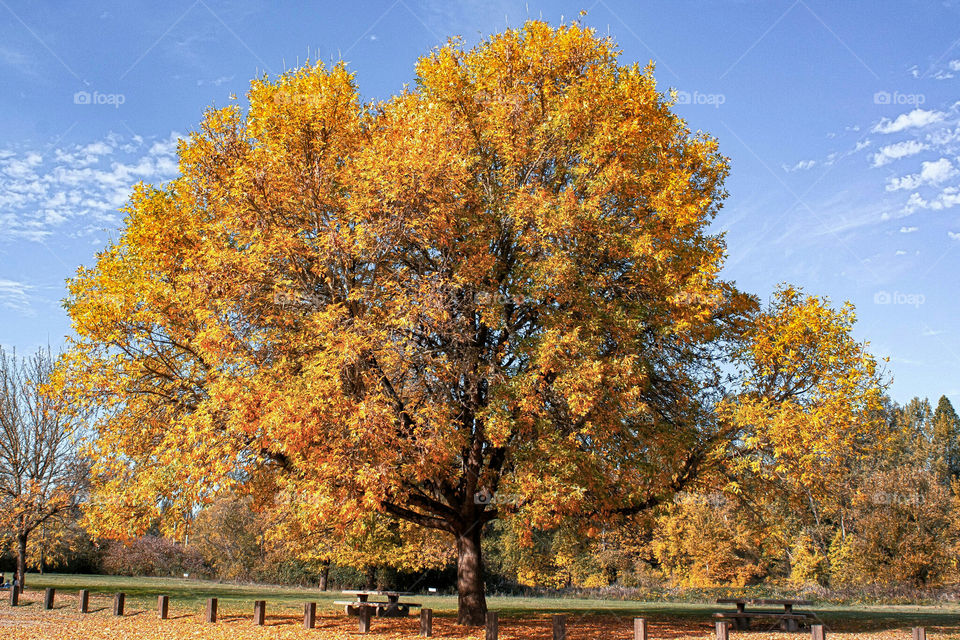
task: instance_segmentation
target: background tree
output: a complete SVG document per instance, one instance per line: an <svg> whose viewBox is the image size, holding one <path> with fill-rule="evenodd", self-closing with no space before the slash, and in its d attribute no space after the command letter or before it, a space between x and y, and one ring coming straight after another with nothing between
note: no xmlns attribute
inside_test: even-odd
<svg viewBox="0 0 960 640"><path fill-rule="evenodd" d="M928 401L914 398L902 407L891 405L887 407L892 447L879 449L857 469L847 487L841 491L849 500L830 547L831 583L835 586L870 585L902 585L917 587L940 584L955 575L953 548L956 540L951 532L951 522L955 501L945 477L944 445L938 439L934 416Z"/></svg>
<svg viewBox="0 0 960 640"><path fill-rule="evenodd" d="M335 561L339 568L350 567L369 577L369 588L375 588L379 569L390 569L414 571L442 568L450 561L449 545L407 523L391 520L372 512L365 518L356 520L346 535L341 528L305 525L304 505L288 500L289 496L277 495L268 503L261 503L255 496L227 492L199 511L191 526L190 543L221 579L279 582L303 582L316 583L325 590L330 565Z"/></svg>
<svg viewBox="0 0 960 640"><path fill-rule="evenodd" d="M949 399L945 396L941 396L932 417L932 435L933 444L937 452L937 471L943 483L949 485L960 478L960 420Z"/></svg>
<svg viewBox="0 0 960 640"><path fill-rule="evenodd" d="M949 534L952 502L950 493L930 471L915 467L902 467L872 474L869 482L855 494L848 526L839 531L831 550L833 582L838 585L907 585L917 587L938 583L951 572L953 556Z"/></svg>
<svg viewBox="0 0 960 640"><path fill-rule="evenodd" d="M225 494L198 513L191 528L190 543L221 580L252 580L263 563L266 529L264 520L250 507L250 500L231 494Z"/></svg>
<svg viewBox="0 0 960 640"><path fill-rule="evenodd" d="M681 586L704 587L723 585L743 586L757 582L768 574L770 558L763 547L768 533L744 516L744 510L736 510L734 501L722 494L706 495L682 495L657 522L653 545L654 553L665 573Z"/></svg>
<svg viewBox="0 0 960 640"><path fill-rule="evenodd" d="M32 356L21 358L0 348L0 528L9 532L17 553L17 569L22 581L28 566L28 544L43 526L49 530L51 545L66 528L63 518L77 515L77 507L86 489L87 469L72 438L83 424L74 411L64 403L63 398L53 395L50 385L54 364L52 352L40 349Z"/></svg>

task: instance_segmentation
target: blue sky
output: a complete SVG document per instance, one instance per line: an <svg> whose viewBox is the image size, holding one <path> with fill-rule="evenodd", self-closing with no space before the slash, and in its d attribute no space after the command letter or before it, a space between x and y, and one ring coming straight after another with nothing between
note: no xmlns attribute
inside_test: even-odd
<svg viewBox="0 0 960 640"><path fill-rule="evenodd" d="M960 406L960 298L956 281L960 263L960 2L787 0L534 2L409 0L313 3L193 0L160 3L112 2L60 3L0 0L0 344L26 352L48 342L57 348L71 328L61 305L65 280L116 234L122 220L116 211L136 181L161 182L176 174L176 138L197 126L206 105L225 105L232 93L242 96L250 79L265 72L274 75L309 58L348 61L366 98L385 98L412 80L415 59L455 34L469 42L536 17L556 24L587 9L584 23L612 36L623 50L622 63L656 61L659 86L678 90L678 111L692 127L715 135L732 164L728 200L715 226L727 234L729 255L724 275L765 298L779 282L787 281L858 308L858 337L870 341L873 353L888 358L895 400L946 394Z"/></svg>

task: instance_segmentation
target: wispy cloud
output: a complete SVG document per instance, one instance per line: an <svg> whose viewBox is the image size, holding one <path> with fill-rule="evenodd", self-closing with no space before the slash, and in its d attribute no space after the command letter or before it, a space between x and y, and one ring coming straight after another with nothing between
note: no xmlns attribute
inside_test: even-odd
<svg viewBox="0 0 960 640"><path fill-rule="evenodd" d="M0 65L16 70L25 75L37 79L41 78L40 67L35 57L26 54L10 48L6 46L0 45Z"/></svg>
<svg viewBox="0 0 960 640"><path fill-rule="evenodd" d="M935 67L929 70L925 75L931 77L935 80L948 80L954 78L957 72L960 72L960 60L950 60L944 65L937 68ZM918 78L922 76L918 72L913 73L913 77Z"/></svg>
<svg viewBox="0 0 960 640"><path fill-rule="evenodd" d="M197 80L197 86L206 86L204 85L219 87L223 85L233 81L235 77L233 74L229 76L221 76L216 78L212 80L208 80L202 79Z"/></svg>
<svg viewBox="0 0 960 640"><path fill-rule="evenodd" d="M24 312L29 311L29 292L33 287L25 283L6 279L0 278L0 307L17 311Z"/></svg>
<svg viewBox="0 0 960 640"><path fill-rule="evenodd" d="M803 160L798 162L792 166L782 165L782 169L786 172L792 172L808 170L816 166L817 162L814 160Z"/></svg>

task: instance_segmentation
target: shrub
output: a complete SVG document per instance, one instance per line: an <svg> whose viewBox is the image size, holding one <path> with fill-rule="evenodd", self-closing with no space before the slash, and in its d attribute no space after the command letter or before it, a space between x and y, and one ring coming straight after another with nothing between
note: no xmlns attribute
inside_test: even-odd
<svg viewBox="0 0 960 640"><path fill-rule="evenodd" d="M109 541L107 545L102 564L102 568L105 573L116 575L170 577L178 577L186 574L197 577L207 577L208 572L199 553L191 547L186 547L174 541L156 536L149 535L126 541Z"/></svg>

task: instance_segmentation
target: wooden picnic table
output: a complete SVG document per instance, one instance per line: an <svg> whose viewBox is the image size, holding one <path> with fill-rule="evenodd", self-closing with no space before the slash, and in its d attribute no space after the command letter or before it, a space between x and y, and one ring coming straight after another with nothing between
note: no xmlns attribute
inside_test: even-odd
<svg viewBox="0 0 960 640"><path fill-rule="evenodd" d="M409 592L370 590L343 590L342 593L357 596L355 601L335 601L335 604L344 605L346 615L354 616L359 614L360 608L367 606L375 609L376 615L380 617L400 617L408 615L410 607L420 607L421 603L403 602L399 601L402 596L413 595ZM377 601L369 600L370 596L385 596L387 601Z"/></svg>
<svg viewBox="0 0 960 640"><path fill-rule="evenodd" d="M721 604L733 604L737 607L735 612L723 612L715 613L714 617L723 619L728 618L733 620L735 628L739 630L749 629L751 619L757 618L764 619L771 619L785 631L797 631L801 623L807 622L815 618L811 612L794 611L794 606L806 606L813 605L812 601L806 600L784 599L744 598L721 598L716 601ZM747 605L766 606L782 606L784 611L756 610L746 610Z"/></svg>

